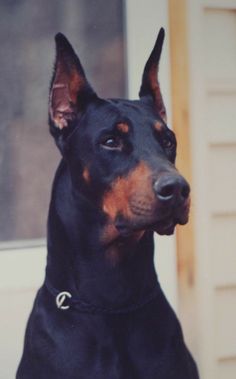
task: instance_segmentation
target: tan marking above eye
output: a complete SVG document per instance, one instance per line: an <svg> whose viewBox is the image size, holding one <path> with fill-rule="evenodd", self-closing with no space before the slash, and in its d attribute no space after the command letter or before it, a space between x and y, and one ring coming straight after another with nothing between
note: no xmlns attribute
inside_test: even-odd
<svg viewBox="0 0 236 379"><path fill-rule="evenodd" d="M128 124L124 123L121 123L117 124L117 127L120 132L124 133L128 133L129 129L129 128Z"/></svg>
<svg viewBox="0 0 236 379"><path fill-rule="evenodd" d="M161 132L162 131L164 126L160 121L156 121L154 125L155 130L158 130L156 131Z"/></svg>
<svg viewBox="0 0 236 379"><path fill-rule="evenodd" d="M84 168L83 173L82 175L86 183L89 183L90 179L90 174L88 168Z"/></svg>
<svg viewBox="0 0 236 379"><path fill-rule="evenodd" d="M117 214L122 214L125 218L132 219L133 214L130 208L130 200L137 192L144 193L148 193L147 188L150 181L150 190L152 189L151 180L151 171L147 165L143 162L142 162L125 177L118 177L114 182L111 189L105 193L102 206L104 212L108 214L110 218L114 221ZM153 196L152 192L150 191L150 196Z"/></svg>

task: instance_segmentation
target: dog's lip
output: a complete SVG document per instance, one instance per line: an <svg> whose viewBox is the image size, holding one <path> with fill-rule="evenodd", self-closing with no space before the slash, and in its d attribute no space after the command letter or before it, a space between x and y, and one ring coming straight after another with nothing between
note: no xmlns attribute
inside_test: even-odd
<svg viewBox="0 0 236 379"><path fill-rule="evenodd" d="M175 228L177 224L184 225L188 222L188 213L185 212L180 215L173 214L162 218L153 222L147 223L142 222L130 223L124 220L117 222L115 226L119 233L123 236L128 236L135 232L148 230L156 232L161 235L170 235L174 233Z"/></svg>
<svg viewBox="0 0 236 379"><path fill-rule="evenodd" d="M170 235L174 233L174 231L175 227L178 223L177 219L171 218L170 218L157 223L152 226L151 229L152 230L156 232L161 235Z"/></svg>
<svg viewBox="0 0 236 379"><path fill-rule="evenodd" d="M130 224L124 221L125 222L120 222L116 223L116 227L119 232L122 236L127 236L135 232L139 231L150 230L158 232L160 234L165 234L165 230L168 234L169 230L174 228L176 224L173 219L174 218L166 218L159 221L155 221L154 223L146 224L134 224L130 225Z"/></svg>
<svg viewBox="0 0 236 379"><path fill-rule="evenodd" d="M175 228L177 224L182 225L183 225L187 224L189 217L189 213L187 212L182 212L184 213L177 214L158 222L157 223L152 225L151 229L161 235L165 234L166 235L170 235L174 233Z"/></svg>

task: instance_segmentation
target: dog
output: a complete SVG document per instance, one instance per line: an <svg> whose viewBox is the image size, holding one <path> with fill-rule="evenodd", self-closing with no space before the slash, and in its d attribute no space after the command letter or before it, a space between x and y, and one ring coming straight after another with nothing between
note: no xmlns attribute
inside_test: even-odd
<svg viewBox="0 0 236 379"><path fill-rule="evenodd" d="M159 284L153 262L154 247L153 234L168 235L173 234L176 224L187 224L190 205L190 186L175 168L176 140L174 133L167 127L166 112L158 80L158 70L164 37L164 30L160 29L155 45L145 66L138 100L106 99L99 98L88 81L80 61L66 37L60 33L56 35L56 61L50 88L49 105L49 119L50 131L62 156L53 184L48 220L48 253L45 280L37 295L27 326L23 355L15 378L19 379L199 379L196 365L184 342L181 327Z"/></svg>

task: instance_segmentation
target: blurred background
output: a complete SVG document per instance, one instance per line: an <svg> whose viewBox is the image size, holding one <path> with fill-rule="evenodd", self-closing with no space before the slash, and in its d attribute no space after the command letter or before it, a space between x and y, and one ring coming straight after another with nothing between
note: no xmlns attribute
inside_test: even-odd
<svg viewBox="0 0 236 379"><path fill-rule="evenodd" d="M48 92L55 55L54 36L59 31L65 33L77 52L85 68L87 76L98 94L103 97L122 97L137 98L143 67L152 48L159 28L163 25L167 31L160 69L160 79L162 91L169 115L168 120L178 138L178 169L190 180L192 187L192 205L191 220L187 226L178 228L174 237L156 237L156 266L161 283L171 303L181 320L188 345L198 363L202 379L235 379L236 373L236 149L236 0L89 0L32 0L0 0L0 101L1 113L0 138L0 379L13 379L21 355L25 326L36 291L43 279L46 253L45 244L47 213L53 176L60 158L59 154L48 132L47 119Z"/></svg>

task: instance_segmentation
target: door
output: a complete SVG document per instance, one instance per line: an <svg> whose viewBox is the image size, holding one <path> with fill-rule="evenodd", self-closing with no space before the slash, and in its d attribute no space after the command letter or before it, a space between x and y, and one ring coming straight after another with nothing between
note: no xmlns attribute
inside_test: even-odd
<svg viewBox="0 0 236 379"><path fill-rule="evenodd" d="M236 1L218 0L211 0L199 1L195 0L188 3L188 36L190 72L190 113L193 159L194 216L195 224L196 257L197 275L196 279L197 297L197 316L194 322L198 321L197 338L199 361L203 379L232 379L236 377L236 235L236 204L235 200L236 190L236 127L235 123L236 85Z"/></svg>

